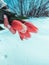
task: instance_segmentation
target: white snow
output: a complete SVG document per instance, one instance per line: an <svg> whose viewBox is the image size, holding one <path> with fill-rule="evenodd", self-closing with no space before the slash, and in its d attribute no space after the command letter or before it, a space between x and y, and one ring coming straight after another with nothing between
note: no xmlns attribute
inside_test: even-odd
<svg viewBox="0 0 49 65"><path fill-rule="evenodd" d="M5 30L1 31L0 32L0 65L49 65L49 18L47 17L42 17L44 18L40 17L42 18L32 18L25 20L31 22L39 28L37 29L39 29L37 34L33 33L32 35L31 33L32 37L31 38L23 41L20 40L18 33L17 32L14 36L10 31L9 33L9 30L5 28ZM0 26L4 26L3 27L5 26L1 25Z"/></svg>

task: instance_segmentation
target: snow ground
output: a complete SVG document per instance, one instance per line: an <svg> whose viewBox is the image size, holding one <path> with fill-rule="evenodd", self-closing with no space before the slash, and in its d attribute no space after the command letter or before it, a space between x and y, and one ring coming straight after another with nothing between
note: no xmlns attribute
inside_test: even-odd
<svg viewBox="0 0 49 65"><path fill-rule="evenodd" d="M0 65L49 65L49 18L47 17L41 18L43 17L39 18L32 18L31 20L31 18L25 21L30 21L31 22L39 28L39 30L37 34L35 34L33 33L31 38L27 40L21 41L19 37L18 33L17 33L14 35L10 33L7 29L3 31L0 31ZM2 25L1 25L1 26L5 27Z"/></svg>

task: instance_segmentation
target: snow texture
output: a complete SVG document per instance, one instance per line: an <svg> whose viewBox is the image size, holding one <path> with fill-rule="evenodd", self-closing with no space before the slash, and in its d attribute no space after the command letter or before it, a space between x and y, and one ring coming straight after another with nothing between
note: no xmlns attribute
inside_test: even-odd
<svg viewBox="0 0 49 65"><path fill-rule="evenodd" d="M2 31L0 31L0 65L49 65L49 18L47 17L42 17L40 18L32 18L25 20L31 22L39 28L37 29L39 29L37 34L33 33L34 34L30 34L33 36L29 39L21 41L17 32L14 36L8 29L4 28L6 29ZM5 26L1 25L0 26L4 27Z"/></svg>

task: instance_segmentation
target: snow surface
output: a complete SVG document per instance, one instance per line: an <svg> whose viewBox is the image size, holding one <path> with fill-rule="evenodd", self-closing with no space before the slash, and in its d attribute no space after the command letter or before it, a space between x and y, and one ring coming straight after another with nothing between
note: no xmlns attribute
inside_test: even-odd
<svg viewBox="0 0 49 65"><path fill-rule="evenodd" d="M5 30L1 31L0 32L0 65L49 65L49 18L47 17L42 17L44 18L40 17L42 18L31 18L25 21L30 21L31 22L39 28L37 29L39 29L37 34L33 33L31 38L23 41L20 40L18 33L17 33L14 35L5 28ZM1 25L0 26L4 26L3 27L5 26Z"/></svg>

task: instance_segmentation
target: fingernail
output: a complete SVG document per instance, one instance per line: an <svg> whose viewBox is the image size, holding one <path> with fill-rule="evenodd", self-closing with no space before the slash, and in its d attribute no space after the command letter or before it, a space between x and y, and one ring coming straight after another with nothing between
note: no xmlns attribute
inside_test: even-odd
<svg viewBox="0 0 49 65"><path fill-rule="evenodd" d="M5 16L4 14L4 18L7 18L6 14Z"/></svg>

